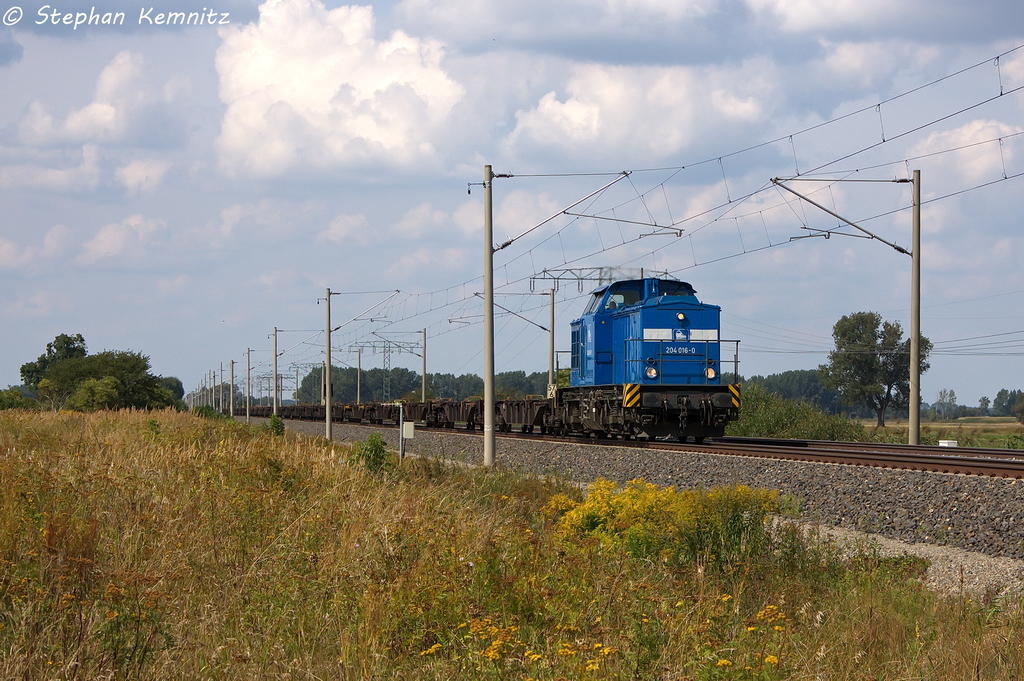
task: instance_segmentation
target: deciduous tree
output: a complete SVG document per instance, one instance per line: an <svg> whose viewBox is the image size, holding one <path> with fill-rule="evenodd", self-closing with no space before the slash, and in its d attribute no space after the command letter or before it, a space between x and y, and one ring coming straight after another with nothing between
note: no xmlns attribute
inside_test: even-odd
<svg viewBox="0 0 1024 681"><path fill-rule="evenodd" d="M823 383L838 392L842 403L849 405L862 405L871 409L877 416L877 426L885 426L885 414L888 409L907 407L909 400L910 339L904 339L901 325L897 322L882 321L881 316L873 312L859 312L841 318L833 327L835 348L829 355L828 363L819 367ZM923 335L920 339L920 372L926 372L930 365L927 360L932 344Z"/></svg>
<svg viewBox="0 0 1024 681"><path fill-rule="evenodd" d="M82 334L69 335L65 334L57 335L53 342L47 344L45 353L40 356L36 361L23 364L20 369L23 383L33 389L38 387L39 383L44 377L49 368L54 364L60 361L73 358L83 357L87 356L87 347Z"/></svg>

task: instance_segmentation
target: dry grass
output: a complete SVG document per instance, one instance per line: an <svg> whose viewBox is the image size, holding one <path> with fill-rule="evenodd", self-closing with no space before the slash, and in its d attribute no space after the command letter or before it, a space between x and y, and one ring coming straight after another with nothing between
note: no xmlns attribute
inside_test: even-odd
<svg viewBox="0 0 1024 681"><path fill-rule="evenodd" d="M988 598L938 598L919 585L920 563L860 555L851 560L795 531L782 530L761 554L736 562L673 562L608 544L593 536L563 533L541 509L560 493L581 501L581 493L556 480L470 470L415 459L379 475L349 464L346 448L175 413L48 414L7 411L0 414L0 669L3 678L430 679L475 678L512 679L1012 679L1021 677L1024 627L1018 603Z"/></svg>

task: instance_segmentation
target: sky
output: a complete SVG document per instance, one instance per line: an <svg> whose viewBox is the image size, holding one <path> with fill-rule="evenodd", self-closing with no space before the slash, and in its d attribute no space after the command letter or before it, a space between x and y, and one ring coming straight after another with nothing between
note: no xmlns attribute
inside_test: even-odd
<svg viewBox="0 0 1024 681"><path fill-rule="evenodd" d="M275 326L286 395L300 374L323 361L324 291L330 287L334 362L354 366L359 345L364 370L384 365L383 342L392 343L391 364L419 370L421 329L426 329L428 372L482 373L483 166L505 176L493 180L495 245L512 242L494 254L497 311L496 371L544 371L547 366L548 289L556 285L556 346L568 350L570 321L580 314L597 271L623 277L660 271L693 284L701 301L722 306L722 338L738 340L741 375L814 368L827 360L833 324L843 315L870 310L909 329L910 258L878 240L854 238L855 229L771 183L773 178L891 243L910 247L912 210L911 171L922 174L922 331L936 346L921 388L925 403L947 388L969 407L1002 388L1024 389L1024 42L1024 5L1017 1L883 0L582 0L485 3L478 0L404 0L354 6L313 0L223 1L212 7L188 0L151 4L5 0L0 42L0 385L20 384L19 365L35 359L58 333L83 333L90 351L131 349L150 356L155 373L181 378L188 390L233 360L239 384L249 355L254 379L269 372Z"/></svg>

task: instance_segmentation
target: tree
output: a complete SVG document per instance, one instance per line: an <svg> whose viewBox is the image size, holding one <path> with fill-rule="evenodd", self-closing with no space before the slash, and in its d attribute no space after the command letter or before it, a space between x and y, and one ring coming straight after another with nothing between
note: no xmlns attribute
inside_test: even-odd
<svg viewBox="0 0 1024 681"><path fill-rule="evenodd" d="M989 413L990 399L986 396L984 396L979 399L979 415L983 416L987 416Z"/></svg>
<svg viewBox="0 0 1024 681"><path fill-rule="evenodd" d="M1011 409L1012 415L1014 415L1020 422L1024 423L1024 396L1020 396L1015 402Z"/></svg>
<svg viewBox="0 0 1024 681"><path fill-rule="evenodd" d="M50 366L38 387L40 396L48 402L53 409L59 409L65 406L88 410L100 408L132 408L141 409L170 407L176 402L172 392L160 384L160 379L149 373L150 363L148 356L132 351L105 351L97 354L61 360ZM109 377L115 380L101 381ZM99 383L88 383L92 379ZM110 393L116 387L115 395Z"/></svg>
<svg viewBox="0 0 1024 681"><path fill-rule="evenodd" d="M53 342L47 344L45 353L34 362L29 362L21 366L20 370L23 382L27 387L36 388L51 366L60 361L73 358L85 357L88 353L84 337L80 334L71 335L61 334L56 336Z"/></svg>
<svg viewBox="0 0 1024 681"><path fill-rule="evenodd" d="M841 318L833 327L835 348L829 355L829 362L818 367L823 383L838 392L842 403L852 406L862 405L871 409L877 415L877 427L885 426L885 413L890 408L903 408L909 404L909 388L910 340L902 338L902 326L897 322L883 322L879 314L872 312L859 312ZM920 372L925 372L930 366L927 359L933 345L923 335L920 339Z"/></svg>
<svg viewBox="0 0 1024 681"><path fill-rule="evenodd" d="M169 390L176 400L180 400L183 399L185 392L184 387L180 379L172 376L166 377L161 376L158 379L159 384Z"/></svg>
<svg viewBox="0 0 1024 681"><path fill-rule="evenodd" d="M937 412L944 421L956 416L955 411L957 405L955 391L951 389L940 389L937 396L936 402L934 406Z"/></svg>
<svg viewBox="0 0 1024 681"><path fill-rule="evenodd" d="M1002 389L999 390L993 403L992 411L995 416L1011 416L1013 407L1020 398L1024 396L1024 391Z"/></svg>

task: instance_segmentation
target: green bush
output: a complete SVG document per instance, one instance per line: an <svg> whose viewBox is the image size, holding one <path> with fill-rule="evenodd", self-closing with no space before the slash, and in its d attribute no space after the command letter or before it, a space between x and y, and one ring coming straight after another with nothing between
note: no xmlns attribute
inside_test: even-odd
<svg viewBox="0 0 1024 681"><path fill-rule="evenodd" d="M727 425L726 435L741 437L790 438L833 441L860 441L864 435L863 427L846 416L826 414L808 403L787 400L756 385L744 388L740 420Z"/></svg>
<svg viewBox="0 0 1024 681"><path fill-rule="evenodd" d="M285 431L285 427L283 419L276 414L273 414L270 419L269 424L269 429L272 434L276 436L283 436Z"/></svg>
<svg viewBox="0 0 1024 681"><path fill-rule="evenodd" d="M359 464L372 472L379 472L390 466L391 462L384 440L379 433L373 433L364 441L357 442L353 448L351 458L352 462Z"/></svg>
<svg viewBox="0 0 1024 681"><path fill-rule="evenodd" d="M23 395L19 389L15 387L10 387L0 392L0 410L15 409L34 409L38 408L38 403L30 398Z"/></svg>
<svg viewBox="0 0 1024 681"><path fill-rule="evenodd" d="M67 407L77 411L95 411L103 409L115 408L118 403L118 397L120 389L120 381L114 376L106 376L102 378L88 378L81 383L67 402Z"/></svg>
<svg viewBox="0 0 1024 681"><path fill-rule="evenodd" d="M231 420L230 416L223 414L212 407L208 405L204 405L193 408L192 413L197 416L210 419L223 420Z"/></svg>

